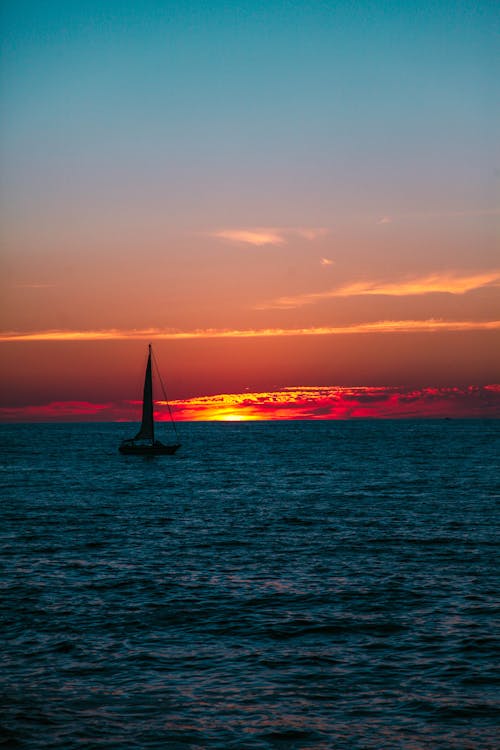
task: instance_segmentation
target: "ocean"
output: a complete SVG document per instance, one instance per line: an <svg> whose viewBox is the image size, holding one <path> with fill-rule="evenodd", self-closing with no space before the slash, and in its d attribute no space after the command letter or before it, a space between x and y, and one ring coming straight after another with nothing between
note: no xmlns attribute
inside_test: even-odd
<svg viewBox="0 0 500 750"><path fill-rule="evenodd" d="M173 457L120 456L117 444L135 430L126 424L3 425L1 429L0 576L0 748L19 749L313 750L334 749L462 750L498 747L498 586L499 422L474 420L188 423L179 425L182 449Z"/></svg>

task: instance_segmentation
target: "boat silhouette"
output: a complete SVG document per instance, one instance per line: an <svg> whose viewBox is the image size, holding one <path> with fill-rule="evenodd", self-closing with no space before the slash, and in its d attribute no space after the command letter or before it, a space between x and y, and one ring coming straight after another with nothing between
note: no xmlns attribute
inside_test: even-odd
<svg viewBox="0 0 500 750"><path fill-rule="evenodd" d="M148 357L145 374L143 396L142 421L140 431L132 438L123 440L119 447L119 453L133 455L161 455L174 454L180 447L176 427L160 374L158 374L168 408L170 418L176 437L176 443L166 444L155 438L155 428L153 404L152 354L152 347L149 343L148 352Z"/></svg>

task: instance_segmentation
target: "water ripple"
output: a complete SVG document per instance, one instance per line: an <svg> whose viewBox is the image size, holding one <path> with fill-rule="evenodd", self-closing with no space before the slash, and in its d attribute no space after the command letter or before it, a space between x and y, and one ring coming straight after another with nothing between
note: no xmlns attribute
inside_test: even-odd
<svg viewBox="0 0 500 750"><path fill-rule="evenodd" d="M10 462L0 466L2 493L0 536L1 649L0 654L0 747L63 750L86 748L182 750L325 750L332 748L351 750L493 750L497 732L498 590L497 537L499 429L496 422L429 421L186 425L180 454L153 461L123 457L115 451L123 428L115 425L56 425L3 427L1 438ZM25 445L43 445L45 449L25 452ZM71 439L72 454L60 449Z"/></svg>

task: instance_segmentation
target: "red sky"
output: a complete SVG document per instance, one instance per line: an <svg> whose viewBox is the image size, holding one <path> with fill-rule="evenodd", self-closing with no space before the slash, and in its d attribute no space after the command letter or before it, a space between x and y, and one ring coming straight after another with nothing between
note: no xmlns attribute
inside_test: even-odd
<svg viewBox="0 0 500 750"><path fill-rule="evenodd" d="M500 416L500 391L491 377L499 361L491 330L431 333L321 334L310 335L170 339L154 341L154 349L171 402L178 419L320 418L434 416ZM0 416L6 421L87 420L138 420L147 347L141 340L67 341L2 342L4 356L1 367L2 405ZM158 418L165 411L158 404ZM163 397L157 384L156 398Z"/></svg>

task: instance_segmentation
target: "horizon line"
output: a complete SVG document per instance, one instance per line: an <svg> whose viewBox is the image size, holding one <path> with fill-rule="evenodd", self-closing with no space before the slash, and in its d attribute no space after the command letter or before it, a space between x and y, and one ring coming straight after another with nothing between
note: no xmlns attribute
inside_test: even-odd
<svg viewBox="0 0 500 750"><path fill-rule="evenodd" d="M376 418L475 417L500 417L500 384L492 383L485 385L405 386L286 386L269 391L248 391L195 396L167 401L157 399L154 406L155 418L158 423L169 421L172 412L177 422L218 421L272 421ZM140 421L140 400L109 401L100 403L74 400L48 401L42 403L0 407L0 421L4 423L27 422L108 422L115 423Z"/></svg>

